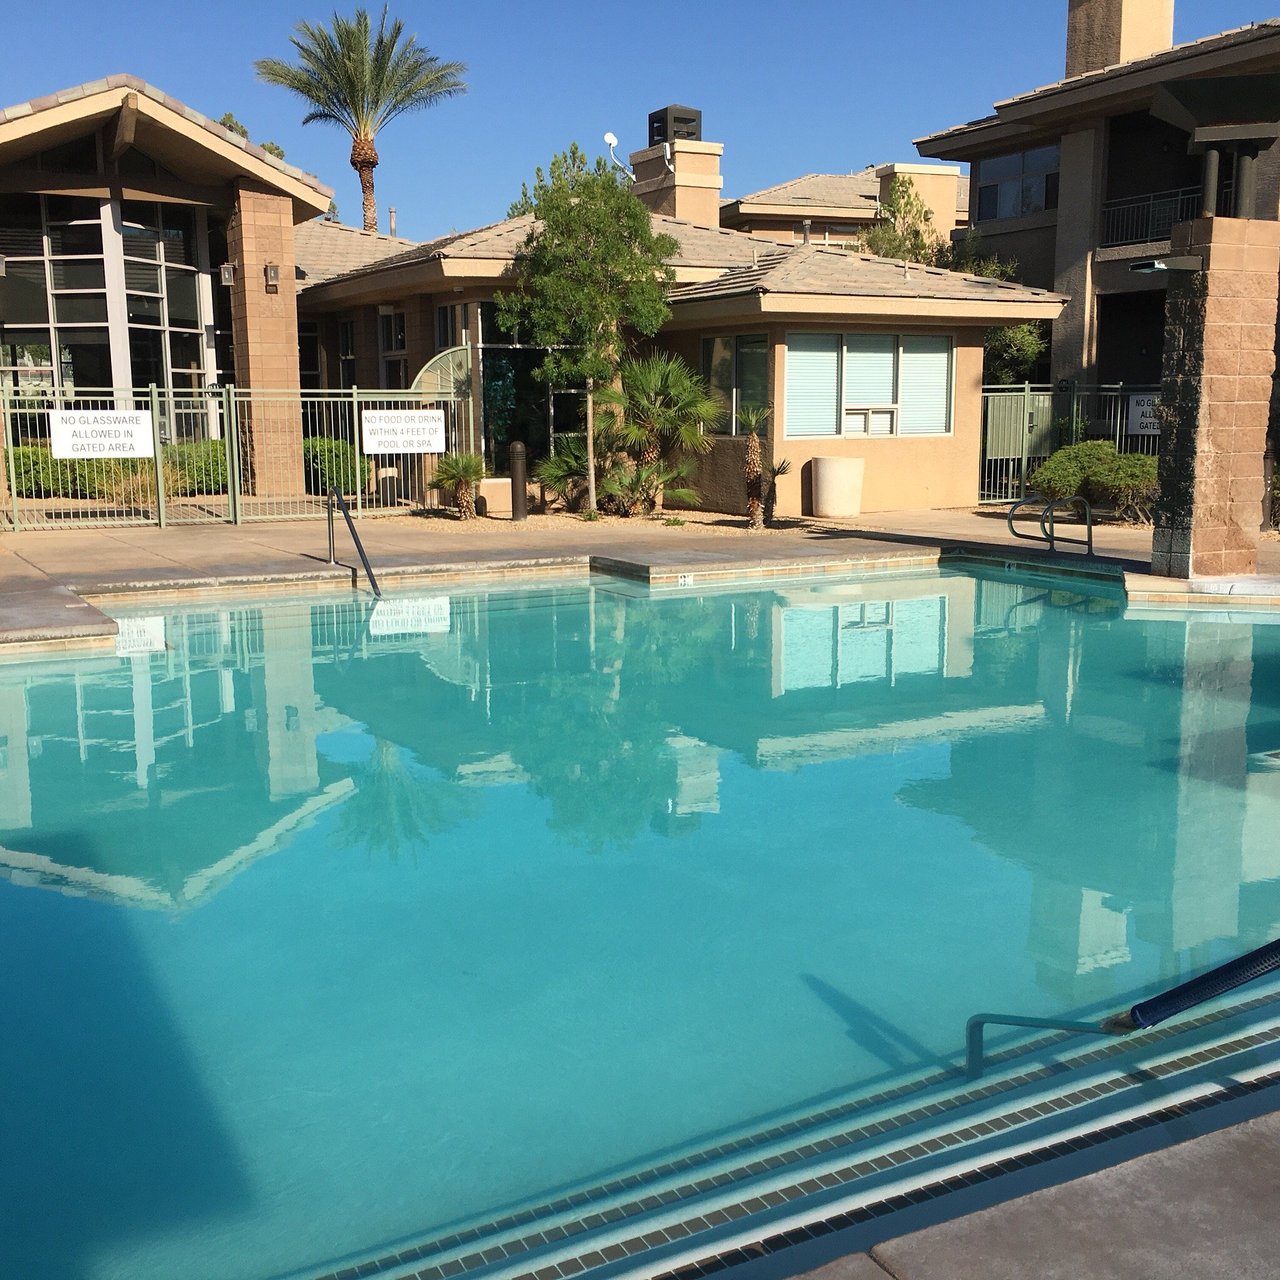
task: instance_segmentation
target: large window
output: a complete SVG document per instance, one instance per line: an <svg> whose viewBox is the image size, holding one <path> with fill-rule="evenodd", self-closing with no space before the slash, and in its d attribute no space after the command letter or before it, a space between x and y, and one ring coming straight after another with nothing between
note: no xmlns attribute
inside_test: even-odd
<svg viewBox="0 0 1280 1280"><path fill-rule="evenodd" d="M714 397L720 402L724 415L714 429L722 433L739 434L743 429L741 414L744 409L764 408L768 402L768 373L769 343L766 335L711 336L702 340L702 372Z"/></svg>
<svg viewBox="0 0 1280 1280"><path fill-rule="evenodd" d="M875 334L824 334L796 333L787 336L785 410L786 438L919 436L948 434L951 429L953 342L948 336Z"/></svg>
<svg viewBox="0 0 1280 1280"><path fill-rule="evenodd" d="M981 160L975 167L977 193L976 204L976 222L1020 217L1056 209L1058 205L1060 150L1058 144Z"/></svg>
<svg viewBox="0 0 1280 1280"><path fill-rule="evenodd" d="M379 313L379 340L383 379L382 386L386 389L404 389L408 384L408 363L406 354L407 338L406 316L404 312L384 307Z"/></svg>

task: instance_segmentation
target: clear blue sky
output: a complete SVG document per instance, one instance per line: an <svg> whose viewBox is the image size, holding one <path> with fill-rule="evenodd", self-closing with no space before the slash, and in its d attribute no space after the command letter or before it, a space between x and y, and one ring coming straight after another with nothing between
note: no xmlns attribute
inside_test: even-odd
<svg viewBox="0 0 1280 1280"><path fill-rule="evenodd" d="M950 0L804 0L792 6L746 0L467 0L449 4L404 0L392 9L433 53L469 64L467 95L394 122L380 135L377 191L383 228L388 205L397 206L400 234L419 239L500 219L534 169L575 140L595 154L607 129L618 134L622 154L644 146L647 113L675 101L703 110L705 139L724 142L725 196L744 194L807 172L844 172L887 161L917 159L911 138L988 113L993 101L1053 81L1063 73L1067 0L1010 0L988 4ZM138 75L214 119L231 109L248 127L254 141L276 140L294 162L334 188L342 220L358 224L361 204L345 133L332 126L299 124L303 112L291 94L256 81L251 63L256 56L290 56L289 34L298 20L326 20L334 5L306 0L128 0L62 0L52 38L27 40L5 66L0 95L6 106L119 71ZM1176 0L1176 40L1188 40L1275 15L1255 0Z"/></svg>

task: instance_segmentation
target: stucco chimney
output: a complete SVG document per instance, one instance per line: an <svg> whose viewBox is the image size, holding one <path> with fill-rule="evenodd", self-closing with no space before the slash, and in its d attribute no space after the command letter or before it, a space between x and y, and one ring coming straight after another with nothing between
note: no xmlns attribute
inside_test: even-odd
<svg viewBox="0 0 1280 1280"><path fill-rule="evenodd" d="M630 155L629 162L635 174L634 193L653 212L714 228L719 226L720 194L723 184L719 169L724 144L701 141L701 114L689 108L673 106L651 114L649 121L649 136L656 144Z"/></svg>
<svg viewBox="0 0 1280 1280"><path fill-rule="evenodd" d="M1066 75L1070 77L1148 56L1171 47L1173 42L1174 0L1069 0L1066 64Z"/></svg>

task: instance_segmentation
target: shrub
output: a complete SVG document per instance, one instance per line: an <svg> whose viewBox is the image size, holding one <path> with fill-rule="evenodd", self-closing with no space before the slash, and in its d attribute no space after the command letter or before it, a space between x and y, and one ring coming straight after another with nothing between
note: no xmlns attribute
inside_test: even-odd
<svg viewBox="0 0 1280 1280"><path fill-rule="evenodd" d="M1130 454L1114 456L1095 465L1088 473L1087 482L1091 492L1099 502L1112 507L1117 518L1138 520L1149 523L1151 519L1151 507L1158 493L1158 464L1156 458L1147 455Z"/></svg>
<svg viewBox="0 0 1280 1280"><path fill-rule="evenodd" d="M228 477L225 441L210 440L164 445L162 452L168 495L179 496L226 493L228 485Z"/></svg>
<svg viewBox="0 0 1280 1280"><path fill-rule="evenodd" d="M1110 441L1089 441L1060 449L1032 473L1028 480L1029 487L1039 493L1047 500L1059 500L1079 495L1090 497L1087 478L1095 467L1117 457L1115 446Z"/></svg>
<svg viewBox="0 0 1280 1280"><path fill-rule="evenodd" d="M13 478L13 490L17 497L28 498L90 496L91 481L87 468L75 460L55 458L47 446L26 445L15 447L12 452Z"/></svg>
<svg viewBox="0 0 1280 1280"><path fill-rule="evenodd" d="M433 487L450 493L462 519L474 518L476 514L475 499L475 488L485 476L485 463L481 454L470 452L445 453L437 462L436 474L432 482Z"/></svg>
<svg viewBox="0 0 1280 1280"><path fill-rule="evenodd" d="M326 493L330 485L345 495L366 487L369 474L369 459L358 456L354 446L347 441L325 437L312 437L303 441L303 451L308 491L317 494Z"/></svg>

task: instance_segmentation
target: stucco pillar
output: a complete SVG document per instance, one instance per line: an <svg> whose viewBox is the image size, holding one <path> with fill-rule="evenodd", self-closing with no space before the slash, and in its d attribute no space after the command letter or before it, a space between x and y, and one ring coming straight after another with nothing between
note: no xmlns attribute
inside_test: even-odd
<svg viewBox="0 0 1280 1280"><path fill-rule="evenodd" d="M1278 272L1280 268L1280 222L1218 218L1197 220L1174 228L1173 254L1202 256L1204 271L1171 273L1167 305L1161 410L1164 432L1160 462L1160 488L1153 538L1153 574L1174 577L1242 575L1254 572L1263 490L1263 468L1275 358Z"/></svg>
<svg viewBox="0 0 1280 1280"><path fill-rule="evenodd" d="M300 385L292 202L288 197L244 180L237 184L237 204L228 225L228 253L237 270L231 293L236 385L257 392L297 391ZM241 454L249 483L255 496L295 496L304 494L301 410L299 399L255 395L242 407L240 416Z"/></svg>
<svg viewBox="0 0 1280 1280"><path fill-rule="evenodd" d="M1094 295L1093 252L1097 239L1097 223L1102 200L1104 170L1105 128L1100 125L1065 134L1060 143L1060 190L1055 249L1055 291L1068 295L1069 302L1053 325L1051 365L1052 378L1091 382L1096 356L1096 300Z"/></svg>

